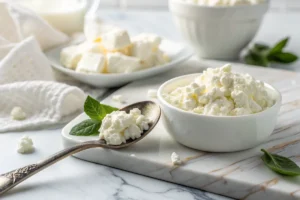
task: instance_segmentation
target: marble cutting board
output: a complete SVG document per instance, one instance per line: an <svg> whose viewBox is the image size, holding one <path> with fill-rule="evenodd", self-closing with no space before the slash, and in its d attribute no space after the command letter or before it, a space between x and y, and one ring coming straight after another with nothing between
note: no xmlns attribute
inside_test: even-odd
<svg viewBox="0 0 300 200"><path fill-rule="evenodd" d="M270 151L291 158L300 166L300 76L296 73L287 71L254 67L238 64L233 64L233 70L239 72L248 73L252 75L256 78L267 82L279 89L283 97L283 102L276 127L272 135L269 140L257 147L249 150L232 153L211 153L194 150L183 146L174 141L160 122L154 130L145 139L129 148L120 150L92 149L76 154L75 157L85 160L121 169L151 177L224 195L232 198L252 200L285 200L300 199L300 177L291 178L278 175L265 167L260 158L261 154L260 149L264 148ZM102 102L119 107L139 101L148 99L156 101L157 100L147 97L147 89L157 89L161 83L173 77L185 74L202 72L207 67L219 67L225 63L214 61L197 61L192 59L173 70L169 72L153 78L132 83L113 93L123 95L126 100L126 104L122 104L112 101L111 95ZM98 137L78 137L70 136L68 133L72 126L80 121L86 116L82 114L65 127L62 134L65 146L70 146L80 142L94 139ZM184 162L184 166L174 167L171 162L170 157L172 152L178 153Z"/></svg>

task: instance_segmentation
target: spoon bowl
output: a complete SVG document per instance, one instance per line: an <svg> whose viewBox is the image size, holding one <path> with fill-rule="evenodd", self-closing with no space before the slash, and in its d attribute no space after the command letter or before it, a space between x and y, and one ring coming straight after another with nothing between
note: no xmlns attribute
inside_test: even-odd
<svg viewBox="0 0 300 200"><path fill-rule="evenodd" d="M25 180L35 174L57 162L69 156L79 152L87 149L100 147L104 148L113 149L119 149L127 147L136 143L144 138L145 136L149 134L159 121L161 114L161 110L159 106L155 103L151 101L142 101L144 102L139 102L132 104L120 109L122 111L128 112L134 108L140 109L142 114L150 120L149 129L143 132L140 138L127 140L126 142L119 145L113 145L107 144L105 140L101 139L88 141L65 149L51 156L50 157L35 164L28 165L1 175L0 176L0 195L6 192Z"/></svg>

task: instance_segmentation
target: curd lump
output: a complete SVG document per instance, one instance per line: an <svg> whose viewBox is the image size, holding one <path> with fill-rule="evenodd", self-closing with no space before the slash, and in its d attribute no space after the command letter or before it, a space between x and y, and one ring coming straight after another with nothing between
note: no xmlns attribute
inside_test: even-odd
<svg viewBox="0 0 300 200"><path fill-rule="evenodd" d="M227 64L220 68L209 68L205 71L191 83L189 85L177 88L168 94L165 94L164 97L169 103L183 110L205 115L224 116L236 116L252 114L260 112L272 106L275 102L267 92L263 82L255 79L248 74L233 73L231 70L231 65Z"/></svg>
<svg viewBox="0 0 300 200"><path fill-rule="evenodd" d="M25 135L20 139L20 141L18 143L17 152L23 154L25 154L33 152L34 148L33 146L33 142L31 138Z"/></svg>
<svg viewBox="0 0 300 200"><path fill-rule="evenodd" d="M125 111L115 111L105 116L106 117L102 120L102 124L99 131L100 133L99 137L107 142L107 144L115 145L119 145L123 143L126 143L126 140L131 139L136 139L140 137L144 131L149 129L149 123L150 123L149 119L142 115L140 110L136 108L135 108L131 110L130 109L130 113L126 113Z"/></svg>

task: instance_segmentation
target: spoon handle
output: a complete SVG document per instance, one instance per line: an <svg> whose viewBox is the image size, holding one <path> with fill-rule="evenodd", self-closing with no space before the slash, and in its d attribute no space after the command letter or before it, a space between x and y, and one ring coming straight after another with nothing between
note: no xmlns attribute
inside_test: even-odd
<svg viewBox="0 0 300 200"><path fill-rule="evenodd" d="M68 148L65 149L53 155L46 159L35 164L28 165L20 168L1 175L0 176L0 195L6 192L14 187L28 178L44 169L68 156L86 149L97 147L105 147L98 141L90 141L92 142L87 142Z"/></svg>

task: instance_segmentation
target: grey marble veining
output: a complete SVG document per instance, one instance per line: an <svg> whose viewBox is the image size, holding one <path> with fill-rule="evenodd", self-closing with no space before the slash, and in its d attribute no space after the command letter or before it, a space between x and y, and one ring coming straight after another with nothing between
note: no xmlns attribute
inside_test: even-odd
<svg viewBox="0 0 300 200"><path fill-rule="evenodd" d="M212 192L222 194L226 196L247 200L272 200L276 198L283 200L294 200L300 198L300 194L299 179L295 178L290 180L271 171L264 165L260 157L262 155L261 148L267 149L268 151L289 157L299 164L299 160L297 152L299 149L299 125L300 121L297 117L300 112L299 97L298 95L300 86L299 81L300 76L296 73L282 70L272 70L264 68L250 67L238 64L233 64L233 71L238 72L248 73L258 79L274 85L282 94L283 99L281 108L275 130L267 140L256 147L243 151L228 153L212 153L199 151L191 149L179 144L171 137L161 121L157 125L153 131L146 138L134 145L120 151L101 149L93 149L78 153L76 157L89 161L98 163L132 172ZM102 102L118 107L145 100L157 101L155 99L147 97L147 91L152 88L157 89L162 83L170 78L190 73L199 73L207 67L215 67L224 65L224 62L204 61L200 62L195 59L192 59L170 72L151 79L137 81L121 88L115 94L122 95L126 102L125 104L121 104L112 100L111 95ZM63 131L64 142L65 146L72 146L76 143L97 139L97 137L70 136L69 131L75 125L86 118L80 117L69 123ZM179 154L184 163L182 166L172 166L170 156L173 151Z"/></svg>

